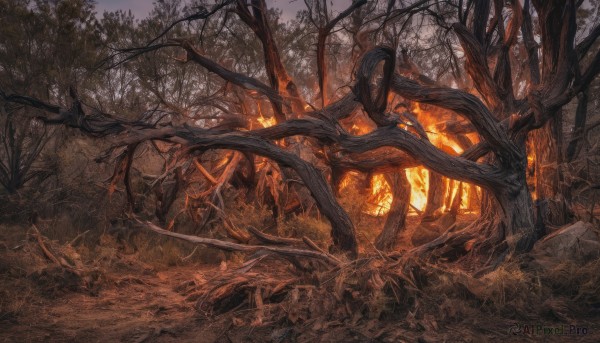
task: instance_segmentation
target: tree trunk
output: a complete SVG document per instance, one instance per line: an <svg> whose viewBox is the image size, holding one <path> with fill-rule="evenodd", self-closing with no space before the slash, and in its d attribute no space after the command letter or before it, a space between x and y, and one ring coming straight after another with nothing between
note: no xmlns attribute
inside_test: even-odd
<svg viewBox="0 0 600 343"><path fill-rule="evenodd" d="M535 152L536 166L535 170L536 188L536 199L548 201L548 210L544 216L544 220L549 224L556 226L560 226L570 222L571 216L568 203L564 193L561 169L561 165L563 161L562 146L563 141L562 126L562 113L558 113L555 117L548 122L548 124L533 133Z"/></svg>
<svg viewBox="0 0 600 343"><path fill-rule="evenodd" d="M427 197L427 201L426 205L422 219L423 222L428 221L432 221L439 217L440 212L436 213L436 211L442 207L444 199L443 198L445 191L443 179L441 174L436 173L432 171L428 171L429 173L429 185Z"/></svg>
<svg viewBox="0 0 600 343"><path fill-rule="evenodd" d="M376 239L375 244L376 248L383 251L388 251L393 250L396 244L399 232L405 227L406 219L409 209L411 189L408 180L404 171L393 173L386 175L386 179L392 188L393 192L393 198L390 211L389 212L383 229Z"/></svg>
<svg viewBox="0 0 600 343"><path fill-rule="evenodd" d="M517 253L530 251L535 241L540 238L536 235L534 223L534 209L531 194L528 189L526 177L527 161L526 154L524 153L521 161L513 161L513 171L507 178L509 182L510 186L500 190L494 190L495 195L501 210L504 235L511 251Z"/></svg>

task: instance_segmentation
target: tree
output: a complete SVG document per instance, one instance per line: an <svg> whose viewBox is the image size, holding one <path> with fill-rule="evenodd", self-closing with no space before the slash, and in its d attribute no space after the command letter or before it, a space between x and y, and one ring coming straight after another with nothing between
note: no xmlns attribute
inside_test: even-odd
<svg viewBox="0 0 600 343"><path fill-rule="evenodd" d="M16 93L24 93L46 101L63 104L68 93L69 86L75 83L85 84L86 72L96 58L99 41L97 34L92 2L83 0L63 1L0 1L0 10L3 14L0 19L0 89ZM0 184L10 193L15 193L29 181L44 179L52 173L50 166L40 161L43 148L52 139L56 140L55 135L49 134L43 124L36 120L32 120L31 108L0 101L0 119L3 129L1 136L3 147L0 157Z"/></svg>

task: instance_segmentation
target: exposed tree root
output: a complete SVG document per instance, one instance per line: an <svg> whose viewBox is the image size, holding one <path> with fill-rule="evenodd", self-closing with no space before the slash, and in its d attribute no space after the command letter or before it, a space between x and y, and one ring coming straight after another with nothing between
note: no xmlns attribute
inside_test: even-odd
<svg viewBox="0 0 600 343"><path fill-rule="evenodd" d="M437 238L425 244L418 246L407 252L406 254L428 260L440 260L457 263L466 270L475 271L479 270L479 274L492 271L499 266L502 261L508 256L511 251L509 246L505 240L500 219L494 216L482 216L462 230L456 231L456 226L452 225L441 235Z"/></svg>

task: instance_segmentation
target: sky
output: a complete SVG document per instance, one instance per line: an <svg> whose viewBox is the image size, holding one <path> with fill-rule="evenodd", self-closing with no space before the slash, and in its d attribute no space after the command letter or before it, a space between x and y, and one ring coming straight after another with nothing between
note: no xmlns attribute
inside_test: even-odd
<svg viewBox="0 0 600 343"><path fill-rule="evenodd" d="M137 19L142 19L146 17L153 7L153 0L96 0L96 8L99 15L100 15L105 11L115 11L121 9L126 10L130 9ZM282 14L283 20L289 20L294 18L298 10L306 8L303 0L266 0L267 6L270 7L276 7L282 10ZM336 0L333 8L337 10L345 8L351 4L351 0Z"/></svg>

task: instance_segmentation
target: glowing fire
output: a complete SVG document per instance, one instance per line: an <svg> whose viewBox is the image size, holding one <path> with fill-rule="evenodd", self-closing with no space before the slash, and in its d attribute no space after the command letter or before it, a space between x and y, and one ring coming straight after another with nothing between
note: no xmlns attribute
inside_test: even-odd
<svg viewBox="0 0 600 343"><path fill-rule="evenodd" d="M257 108L259 116L258 115L257 121L261 124L263 128L267 128L275 125L276 124L276 120L274 116L272 117L264 117L260 103L261 102L257 102Z"/></svg>
<svg viewBox="0 0 600 343"><path fill-rule="evenodd" d="M421 211L424 210L427 203L427 196L429 184L429 172L425 168L421 167L416 167L414 168L410 168L405 170L407 178L411 186L410 202L412 206L408 211L414 212L414 209L417 209Z"/></svg>
<svg viewBox="0 0 600 343"><path fill-rule="evenodd" d="M412 111L424 128L431 143L448 154L457 156L464 152L460 145L449 136L442 132L438 132L436 125L436 119L417 105ZM367 201L365 213L379 217L388 213L393 199L392 190L383 174L377 174L372 177L370 188L372 193ZM405 170L407 178L411 186L410 205L409 213L415 214L424 211L426 207L429 184L429 171L423 167L413 167ZM444 202L441 211L449 211L455 198L459 192L459 188L463 187L460 196L460 210L471 210L476 204L472 203L475 195L480 195L479 187L444 178ZM366 134L373 129L360 122L355 122L349 130L352 134ZM347 173L341 184L342 189L350 183L350 178ZM478 140L477 136L470 134L466 136L475 144Z"/></svg>
<svg viewBox="0 0 600 343"><path fill-rule="evenodd" d="M264 128L270 127L275 125L276 123L276 121L274 117L266 118L261 115L257 120Z"/></svg>
<svg viewBox="0 0 600 343"><path fill-rule="evenodd" d="M528 139L527 148L527 172L526 176L529 189L533 200L537 200L536 183L536 175L535 171L536 167L536 161L535 150L533 144L534 139Z"/></svg>
<svg viewBox="0 0 600 343"><path fill-rule="evenodd" d="M376 216L380 216L389 213L393 199L392 190L390 185L385 179L384 174L375 174L371 179L371 194L367 202L367 205L365 211L367 213Z"/></svg>

